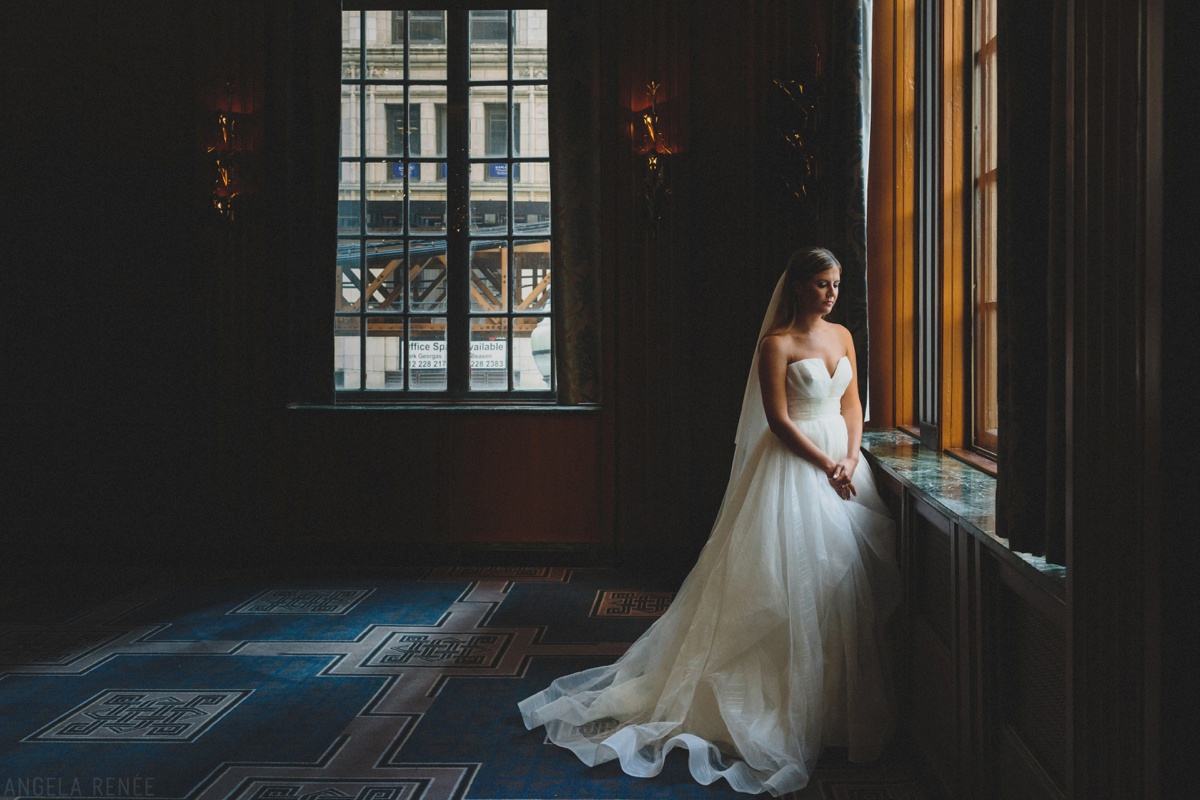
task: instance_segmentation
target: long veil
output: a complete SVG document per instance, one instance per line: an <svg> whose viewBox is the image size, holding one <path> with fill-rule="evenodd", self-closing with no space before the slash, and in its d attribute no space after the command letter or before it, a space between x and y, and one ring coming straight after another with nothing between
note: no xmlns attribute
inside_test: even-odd
<svg viewBox="0 0 1200 800"><path fill-rule="evenodd" d="M768 428L761 392L758 370L759 363L758 346L772 327L785 289L787 273L786 269L778 281L766 310L758 335L746 385L735 438L735 449L729 481L729 487L736 485L745 467L746 461L752 451Z"/></svg>

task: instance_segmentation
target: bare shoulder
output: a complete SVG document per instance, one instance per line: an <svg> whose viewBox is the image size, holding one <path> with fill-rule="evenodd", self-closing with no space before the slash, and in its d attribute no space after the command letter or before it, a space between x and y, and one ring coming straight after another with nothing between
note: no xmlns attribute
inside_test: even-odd
<svg viewBox="0 0 1200 800"><path fill-rule="evenodd" d="M769 359L774 358L785 357L791 345L786 335L782 334L770 334L763 337L759 345L759 349L760 357Z"/></svg>
<svg viewBox="0 0 1200 800"><path fill-rule="evenodd" d="M854 346L853 337L850 331L844 326L838 323L828 322L836 335L839 342L845 346L847 354L854 354Z"/></svg>

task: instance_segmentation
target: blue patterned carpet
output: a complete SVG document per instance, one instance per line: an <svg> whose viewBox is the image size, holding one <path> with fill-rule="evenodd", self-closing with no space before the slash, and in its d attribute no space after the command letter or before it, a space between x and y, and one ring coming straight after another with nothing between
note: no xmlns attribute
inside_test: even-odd
<svg viewBox="0 0 1200 800"><path fill-rule="evenodd" d="M543 732L525 730L514 706L561 674L613 660L665 609L675 587L607 570L525 567L461 567L377 580L230 578L151 584L134 590L26 591L0 596L0 798L48 797L240 800L469 800L744 798L722 783L705 788L690 780L682 753L651 781L627 777L610 764L589 770L570 753L546 743ZM800 797L845 800L921 800L934 797L896 755L866 767L845 763L831 753Z"/></svg>

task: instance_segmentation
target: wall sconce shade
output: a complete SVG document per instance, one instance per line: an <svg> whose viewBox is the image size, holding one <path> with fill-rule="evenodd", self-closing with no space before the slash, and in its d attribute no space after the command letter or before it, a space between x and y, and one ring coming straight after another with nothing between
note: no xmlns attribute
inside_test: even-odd
<svg viewBox="0 0 1200 800"><path fill-rule="evenodd" d="M245 179L247 149L241 131L249 122L245 115L233 112L233 81L226 81L226 109L217 109L214 127L205 136L210 142L206 149L210 164L211 185L209 189L210 203L218 219L227 222L235 222L239 208L243 205L246 192Z"/></svg>
<svg viewBox="0 0 1200 800"><path fill-rule="evenodd" d="M672 150L665 140L659 118L657 96L661 85L652 80L647 86L647 92L651 101L650 107L642 113L642 124L644 129L640 144L635 145L635 153L643 159L643 169L642 192L653 234L665 213L667 199L671 192L666 173L668 156L672 154Z"/></svg>

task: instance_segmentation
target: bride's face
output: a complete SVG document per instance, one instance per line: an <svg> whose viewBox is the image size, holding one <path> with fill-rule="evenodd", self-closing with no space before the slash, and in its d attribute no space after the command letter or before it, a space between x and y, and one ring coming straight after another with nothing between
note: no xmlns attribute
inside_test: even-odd
<svg viewBox="0 0 1200 800"><path fill-rule="evenodd" d="M840 287L840 270L836 267L830 267L824 271L814 274L797 287L800 312L804 314L818 314L822 316L827 315L832 309L837 299Z"/></svg>

